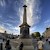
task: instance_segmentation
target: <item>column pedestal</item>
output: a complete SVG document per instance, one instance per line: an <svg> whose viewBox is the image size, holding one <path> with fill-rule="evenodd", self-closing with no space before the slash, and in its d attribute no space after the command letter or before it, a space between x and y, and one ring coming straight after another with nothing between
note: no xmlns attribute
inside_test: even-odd
<svg viewBox="0 0 50 50"><path fill-rule="evenodd" d="M20 40L19 45L22 41L24 45L23 50L34 50L32 39L18 39ZM17 50L19 50L19 46L17 46Z"/></svg>

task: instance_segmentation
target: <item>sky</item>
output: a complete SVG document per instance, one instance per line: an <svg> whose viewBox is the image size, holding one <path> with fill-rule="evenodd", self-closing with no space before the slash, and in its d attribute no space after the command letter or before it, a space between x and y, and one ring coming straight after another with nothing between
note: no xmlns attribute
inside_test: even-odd
<svg viewBox="0 0 50 50"><path fill-rule="evenodd" d="M23 5L26 4L27 6L27 23L31 26L30 29L30 34L34 32L40 32L41 34L45 31L47 27L50 27L50 0L0 0L0 32L4 32L6 29L7 33L9 33L13 34L11 33L16 34L20 34L20 30L19 26L22 24L23 20Z"/></svg>

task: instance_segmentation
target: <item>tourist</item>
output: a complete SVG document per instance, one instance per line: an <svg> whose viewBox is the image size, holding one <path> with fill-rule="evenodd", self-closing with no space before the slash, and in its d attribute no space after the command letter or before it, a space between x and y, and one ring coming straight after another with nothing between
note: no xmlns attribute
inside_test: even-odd
<svg viewBox="0 0 50 50"><path fill-rule="evenodd" d="M43 50L43 46L44 42L43 43L42 38L40 38L40 39L37 44L38 44L37 47L38 45L38 50Z"/></svg>
<svg viewBox="0 0 50 50"><path fill-rule="evenodd" d="M7 40L5 46L6 50L11 50L10 40Z"/></svg>
<svg viewBox="0 0 50 50"><path fill-rule="evenodd" d="M19 46L19 50L23 50L23 42L21 42L21 44Z"/></svg>
<svg viewBox="0 0 50 50"><path fill-rule="evenodd" d="M34 38L32 40L34 48L34 50L37 50L37 40L38 39Z"/></svg>
<svg viewBox="0 0 50 50"><path fill-rule="evenodd" d="M48 40L49 39L46 39L46 43Z"/></svg>
<svg viewBox="0 0 50 50"><path fill-rule="evenodd" d="M48 38L48 41L50 45L50 38Z"/></svg>
<svg viewBox="0 0 50 50"><path fill-rule="evenodd" d="M48 43L48 39L45 39L47 40L43 42L45 42L44 46L44 50L50 50L50 44Z"/></svg>
<svg viewBox="0 0 50 50"><path fill-rule="evenodd" d="M0 50L3 50L3 41L1 37L0 40Z"/></svg>

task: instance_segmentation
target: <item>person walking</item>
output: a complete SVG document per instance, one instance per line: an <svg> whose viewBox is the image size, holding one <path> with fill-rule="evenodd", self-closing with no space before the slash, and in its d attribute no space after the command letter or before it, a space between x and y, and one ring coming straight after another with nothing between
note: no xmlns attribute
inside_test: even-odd
<svg viewBox="0 0 50 50"><path fill-rule="evenodd" d="M6 50L11 50L10 40L7 40L5 46Z"/></svg>
<svg viewBox="0 0 50 50"><path fill-rule="evenodd" d="M50 45L50 38L48 38L48 41Z"/></svg>
<svg viewBox="0 0 50 50"><path fill-rule="evenodd" d="M23 42L21 42L21 44L19 46L19 50L23 50Z"/></svg>
<svg viewBox="0 0 50 50"><path fill-rule="evenodd" d="M43 42L45 42L44 45L44 50L50 50L50 45L48 41L48 39L45 39L47 40Z"/></svg>
<svg viewBox="0 0 50 50"><path fill-rule="evenodd" d="M38 44L37 47L38 45L38 50L43 50L44 41L43 43L42 38L40 38L40 39L37 44Z"/></svg>

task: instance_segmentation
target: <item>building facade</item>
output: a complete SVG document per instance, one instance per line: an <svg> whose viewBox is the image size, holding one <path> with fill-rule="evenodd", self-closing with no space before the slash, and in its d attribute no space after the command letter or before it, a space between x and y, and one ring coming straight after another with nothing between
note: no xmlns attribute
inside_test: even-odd
<svg viewBox="0 0 50 50"><path fill-rule="evenodd" d="M43 34L44 37L49 38L50 38L50 27L48 28L46 28L45 32Z"/></svg>

